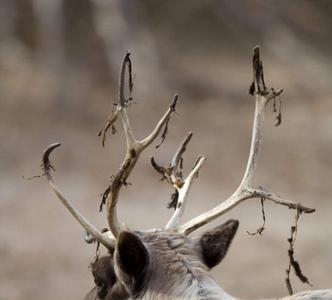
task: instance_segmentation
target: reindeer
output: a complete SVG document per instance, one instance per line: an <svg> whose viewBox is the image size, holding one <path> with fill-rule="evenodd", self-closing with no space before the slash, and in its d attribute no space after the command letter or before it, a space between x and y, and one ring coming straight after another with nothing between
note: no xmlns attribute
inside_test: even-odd
<svg viewBox="0 0 332 300"><path fill-rule="evenodd" d="M260 59L260 52L258 46L254 49L253 68L253 82L249 92L255 96L255 110L250 151L247 166L239 186L233 194L219 205L183 224L181 222L186 205L189 191L192 184L203 164L205 158L200 155L188 176L184 178L182 172L182 156L192 136L191 132L183 141L167 167L159 166L153 157L151 161L152 165L175 190L170 204L175 210L167 224L162 228L156 228L149 230L132 230L118 220L117 205L121 188L125 185L141 154L157 137L165 127L162 137L165 138L168 123L175 110L179 97L175 96L168 109L150 134L142 140L137 140L132 129L127 110L130 100L125 98L125 72L129 72L129 89L132 90L130 53L126 54L121 67L119 82L119 97L115 112L101 133L104 143L107 130L112 127L118 117L122 121L127 143L127 150L123 162L103 197L103 201L107 208L107 219L110 231L100 231L81 215L56 185L51 174L52 167L49 157L53 150L61 145L58 143L52 144L43 153L43 169L50 185L58 198L85 230L87 234L86 242L96 241L106 247L110 255L99 258L92 264L92 271L95 281L95 286L84 299L114 300L133 299L193 299L202 300L209 299L232 300L236 299L221 288L209 274L209 270L221 262L226 254L239 226L239 221L231 220L198 236L189 236L193 231L225 214L244 201L255 198L271 201L295 210L298 216L302 213L313 213L314 209L280 197L273 193L253 186L253 180L257 165L261 145L264 114L267 105L282 93L282 89L276 91L272 88L267 88L263 79L263 65ZM285 300L332 300L332 289L303 292L283 298ZM292 294L290 282L288 282L288 290ZM296 235L296 226L291 232ZM282 120L278 114L278 124Z"/></svg>

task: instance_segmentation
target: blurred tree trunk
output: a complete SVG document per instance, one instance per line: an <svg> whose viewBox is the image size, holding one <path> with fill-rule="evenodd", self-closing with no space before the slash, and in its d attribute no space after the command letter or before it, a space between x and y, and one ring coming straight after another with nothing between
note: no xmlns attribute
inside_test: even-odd
<svg viewBox="0 0 332 300"><path fill-rule="evenodd" d="M84 69L88 69L95 80L102 84L110 84L110 69L106 51L105 43L99 35L96 29L96 24L94 17L95 8L91 0L62 0L62 5L64 22L63 29L66 55L70 62L75 64L77 68L81 66Z"/></svg>
<svg viewBox="0 0 332 300"><path fill-rule="evenodd" d="M35 10L34 4L34 0L13 0L14 8L14 26L15 34L20 41L32 52L30 53L35 53L39 45L38 30L38 23Z"/></svg>

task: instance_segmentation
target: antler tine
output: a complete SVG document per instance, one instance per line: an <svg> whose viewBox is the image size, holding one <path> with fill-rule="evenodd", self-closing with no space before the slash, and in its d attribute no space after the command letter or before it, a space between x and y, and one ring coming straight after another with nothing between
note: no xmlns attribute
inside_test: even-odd
<svg viewBox="0 0 332 300"><path fill-rule="evenodd" d="M52 152L57 148L61 146L60 142L49 145L43 152L42 161L42 167L45 173L44 173L52 189L58 198L67 209L83 228L90 234L99 242L109 249L112 249L114 246L114 241L110 238L108 234L106 235L102 233L87 220L82 214L78 212L69 200L67 200L60 190L56 185L51 174L51 170L54 170L53 166L51 165L49 157Z"/></svg>
<svg viewBox="0 0 332 300"><path fill-rule="evenodd" d="M168 222L165 227L166 230L171 230L169 229L177 230L179 226L185 210L187 199L188 194L194 179L197 175L205 160L205 157L201 156L199 157L198 157L197 161L194 167L190 173L184 181L182 186L177 188L178 196L177 205L176 203L176 208L172 216Z"/></svg>
<svg viewBox="0 0 332 300"><path fill-rule="evenodd" d="M128 101L124 96L125 80L125 75L126 69L128 66L129 76L129 89L132 90L131 71L131 66L130 53L127 53L124 58L120 71L119 88L119 100L115 114L119 114L122 120L127 143L127 148L126 155L122 164L110 186L110 192L107 197L106 201L107 205L107 218L110 229L114 236L117 237L121 231L126 227L119 222L117 211L117 205L119 193L123 185L127 185L127 180L131 172L135 166L138 159L143 150L149 146L157 137L164 126L166 126L171 116L175 111L178 100L178 95L175 95L173 100L168 109L159 121L151 133L147 137L142 140L138 140L134 137L127 111Z"/></svg>
<svg viewBox="0 0 332 300"><path fill-rule="evenodd" d="M156 170L156 171L163 175L163 179L164 178L174 187L175 191L174 196L176 198L171 200L176 202L174 205L175 210L172 216L168 222L165 227L166 230L177 230L181 221L185 209L187 197L194 178L197 176L200 169L205 159L203 156L198 157L194 167L190 173L184 181L182 176L182 172L178 171L180 165L182 161L182 156L186 150L186 146L187 146L192 136L191 131L182 142L175 153L170 164L168 168L158 166L152 156L151 161L152 165ZM173 206L172 202L170 206Z"/></svg>
<svg viewBox="0 0 332 300"><path fill-rule="evenodd" d="M133 85L131 76L131 65L130 54L131 53L127 52L122 63L119 80L119 96L118 109L120 113L123 124L124 129L127 142L127 147L130 151L130 149L135 149L136 147L137 141L134 136L128 116L126 107L128 106L129 100L125 98L125 92L124 94L125 86L125 74L126 68L128 65L129 81L129 88L130 92L132 89L132 85Z"/></svg>
<svg viewBox="0 0 332 300"><path fill-rule="evenodd" d="M186 148L191 139L194 133L190 132L189 133L182 142L177 150L174 155L170 166L174 171L175 172L177 172L179 165L182 159L182 156L186 150Z"/></svg>
<svg viewBox="0 0 332 300"><path fill-rule="evenodd" d="M161 129L165 126L163 125L167 126L167 124L172 114L176 112L176 106L178 102L178 96L179 95L175 94L169 108L161 118L153 130L147 137L140 141L139 142L140 147L144 150L146 148L154 141L161 131Z"/></svg>
<svg viewBox="0 0 332 300"><path fill-rule="evenodd" d="M260 188L256 189L252 187L254 175L257 167L259 153L261 146L264 112L265 108L269 102L277 97L282 93L282 89L277 91L271 89L267 89L265 85L263 73L263 64L260 58L259 46L254 47L253 62L253 82L250 88L250 94L255 95L255 111L250 150L247 166L241 182L237 190L227 199L216 207L180 226L179 231L185 234L189 234L198 228L214 220L220 216L226 213L239 204L248 199L257 198L263 198L271 201L277 204L286 206L291 209L298 209L300 212L311 213L315 211L315 209L303 206L299 203L284 199L272 193L266 191Z"/></svg>

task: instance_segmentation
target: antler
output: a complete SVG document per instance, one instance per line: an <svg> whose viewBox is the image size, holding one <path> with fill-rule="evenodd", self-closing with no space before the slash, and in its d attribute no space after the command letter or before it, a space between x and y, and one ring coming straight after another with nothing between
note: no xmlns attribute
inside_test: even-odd
<svg viewBox="0 0 332 300"><path fill-rule="evenodd" d="M117 214L116 206L118 201L119 193L123 185L127 185L127 180L137 161L142 151L148 147L156 138L164 126L167 128L168 121L175 110L178 100L178 95L175 95L168 109L159 121L151 133L147 137L142 140L137 140L134 135L127 112L127 108L130 99L126 99L124 94L125 86L125 72L127 67L129 72L129 89L132 90L131 68L130 53L127 53L125 56L121 66L119 84L119 100L115 111L112 117L107 123L105 127L100 134L103 135L103 145L104 143L107 130L111 127L119 115L123 124L127 145L126 155L122 164L107 191L108 191L106 198L107 206L107 219L111 232L101 232L95 227L80 213L76 209L69 200L68 201L54 182L51 172L53 168L50 162L49 157L52 152L62 144L56 142L43 151L42 166L45 175L48 181L56 195L62 203L86 231L90 235L86 239L87 243L93 241L94 239L101 243L105 246L110 249L114 248L114 238L126 227L120 223ZM165 138L165 133L162 137Z"/></svg>
<svg viewBox="0 0 332 300"><path fill-rule="evenodd" d="M174 207L175 209L174 213L168 222L165 227L166 230L175 230L179 227L185 208L187 196L188 194L194 178L197 176L200 169L205 159L203 156L199 156L192 170L185 180L183 179L182 168L182 164L183 160L182 156L186 149L186 147L192 137L192 133L190 132L185 139L184 139L175 153L171 162L167 168L159 166L155 161L153 157L151 158L151 162L156 171L162 175L165 180L174 187L175 191L172 195L171 200L169 204L169 208Z"/></svg>
<svg viewBox="0 0 332 300"><path fill-rule="evenodd" d="M277 204L286 206L291 209L296 209L300 213L313 213L315 209L306 207L300 204L280 197L261 188L253 188L253 180L257 166L262 137L262 132L265 108L271 100L275 100L282 93L282 89L277 91L266 87L263 74L263 64L260 58L260 53L258 45L254 49L253 62L253 81L250 87L249 93L255 96L255 110L250 151L247 166L241 182L236 191L226 200L214 208L182 225L180 225L186 204L188 194L194 178L196 177L205 159L203 156L198 157L196 163L186 179L183 179L182 170L183 155L192 136L192 132L184 139L175 153L171 162L167 168L159 166L152 157L151 159L152 165L175 189L170 206L176 209L164 229L181 232L187 235L197 229L229 211L247 199L258 198L270 200ZM116 208L121 188L125 185L142 152L154 141L164 126L163 140L167 131L167 126L171 116L175 111L178 99L176 94L170 105L153 130L147 137L141 140L137 140L134 135L127 112L127 108L131 98L125 99L125 73L128 68L129 80L129 90L132 91L132 81L130 53L126 53L122 63L119 81L119 97L115 112L101 132L104 144L107 130L112 126L119 116L122 121L126 138L127 148L125 157L117 173L104 194L103 200L107 203L107 219L111 232L102 233L87 221L64 196L54 182L50 172L53 168L50 162L49 157L53 150L60 146L59 142L51 145L43 152L43 168L47 179L58 198L85 230L98 241L111 250L114 246L114 240L125 227L119 220ZM279 112L276 125L280 125L281 117Z"/></svg>
<svg viewBox="0 0 332 300"><path fill-rule="evenodd" d="M123 125L127 143L127 151L123 163L115 176L108 190L109 192L106 199L107 209L107 218L110 229L114 236L117 237L121 231L126 227L119 222L116 206L118 201L119 193L123 185L127 185L127 180L137 161L140 155L157 137L163 127L167 125L171 115L175 112L175 108L178 100L178 95L175 95L173 100L168 109L159 121L152 132L147 137L142 140L137 140L135 137L131 127L127 111L127 107L130 101L124 97L125 79L125 71L128 66L129 76L131 79L131 69L130 52L125 55L121 68L119 83L119 101L116 110L112 119L116 119L116 115L120 115ZM130 78L129 81L130 90L132 84Z"/></svg>
<svg viewBox="0 0 332 300"><path fill-rule="evenodd" d="M107 234L103 234L86 219L82 214L77 211L70 201L66 199L66 198L54 182L53 178L51 174L51 170L54 170L54 167L51 165L49 157L52 152L57 148L61 146L60 142L49 145L43 152L42 161L42 166L45 175L48 181L54 192L59 199L72 215L81 225L81 226L99 242L103 244L106 248L112 249L114 246L114 240Z"/></svg>
<svg viewBox="0 0 332 300"><path fill-rule="evenodd" d="M220 216L226 213L239 204L246 200L254 198L262 198L272 201L277 204L286 206L291 209L296 209L301 212L310 213L314 212L315 209L306 207L298 203L284 199L272 193L259 188L258 189L253 187L253 180L257 166L261 145L263 124L265 108L269 102L279 96L283 90L274 91L274 89L267 89L265 85L263 73L263 65L260 56L259 46L254 47L253 62L253 81L249 93L255 96L255 111L251 143L249 156L246 169L244 175L240 184L236 191L226 200L214 208L191 220L178 228L178 231L185 234L189 234L198 228L214 220ZM277 126L280 122L280 115L278 121Z"/></svg>

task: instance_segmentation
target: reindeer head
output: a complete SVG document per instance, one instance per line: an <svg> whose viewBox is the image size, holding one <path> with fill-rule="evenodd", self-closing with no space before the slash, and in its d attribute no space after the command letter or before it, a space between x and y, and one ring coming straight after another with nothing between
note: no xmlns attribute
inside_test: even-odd
<svg viewBox="0 0 332 300"><path fill-rule="evenodd" d="M86 299L113 299L141 298L145 295L154 296L162 295L172 297L180 297L185 290L195 295L195 282L200 283L209 278L207 271L220 263L226 254L237 230L239 222L235 220L230 220L225 223L196 237L189 237L183 234L164 232L149 233L122 231L119 236L116 246L112 255L102 257L95 262L92 267L92 272L95 282L95 286L88 295Z"/></svg>
<svg viewBox="0 0 332 300"><path fill-rule="evenodd" d="M134 135L127 112L127 108L131 98L125 99L125 72L129 71L129 90L132 90L131 61L127 52L121 67L119 83L119 99L114 113L101 132L104 142L107 130L113 127L119 116L122 121L127 143L127 151L123 162L103 196L107 209L107 219L110 231L101 232L83 217L66 198L55 184L51 172L52 168L49 158L51 152L61 144L52 144L43 153L43 167L47 179L58 198L92 238L103 245L114 255L102 259L94 265L93 272L97 286L88 294L102 299L117 299L151 297L161 295L166 298L197 299L218 299L227 297L213 297L207 292L216 290L216 285L206 272L220 262L225 255L238 227L238 221L231 220L213 230L195 238L189 236L193 231L226 213L234 207L246 200L256 198L273 202L301 212L311 213L315 210L280 197L263 189L253 187L253 179L257 165L262 136L262 131L265 107L271 100L275 101L283 90L276 91L267 88L263 79L263 67L257 46L254 51L253 62L254 76L250 91L255 97L256 104L250 152L246 170L238 188L231 196L217 206L184 224L181 223L190 188L206 158L199 156L193 168L187 177L183 178L182 165L183 161L182 157L191 138L192 132L182 142L167 167L159 166L152 157L151 164L174 189L170 206L176 210L164 228L152 229L148 231L131 231L118 219L117 206L121 189L126 183L141 154L156 138L163 129L162 138L166 136L168 123L177 106L178 96L175 96L167 111L150 134L142 140L137 140ZM281 119L279 114L277 126Z"/></svg>

